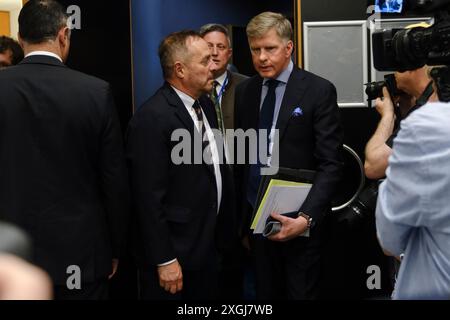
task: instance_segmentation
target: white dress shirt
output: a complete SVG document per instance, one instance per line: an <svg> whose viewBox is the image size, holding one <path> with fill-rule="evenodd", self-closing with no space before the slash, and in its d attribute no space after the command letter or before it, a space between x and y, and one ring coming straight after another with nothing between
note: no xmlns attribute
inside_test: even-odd
<svg viewBox="0 0 450 320"><path fill-rule="evenodd" d="M211 149L212 159L215 174L217 190L217 201L218 199L217 208L217 212L218 214L221 202L222 194L222 179L220 169L220 159L217 144L214 135L208 122L207 118L202 109L203 119L203 123L205 127L205 131L207 135ZM198 131L201 133L201 128L197 116L193 107L195 100L188 95L173 87L172 87L175 91L182 101L187 110L191 117Z"/></svg>

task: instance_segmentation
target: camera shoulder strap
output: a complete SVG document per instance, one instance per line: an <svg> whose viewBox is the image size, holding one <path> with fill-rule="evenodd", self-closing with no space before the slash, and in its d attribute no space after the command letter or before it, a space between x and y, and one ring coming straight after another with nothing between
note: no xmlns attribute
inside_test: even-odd
<svg viewBox="0 0 450 320"><path fill-rule="evenodd" d="M417 100L416 105L418 107L422 106L427 103L429 99L434 92L433 83L433 81L430 81L424 92L422 94Z"/></svg>

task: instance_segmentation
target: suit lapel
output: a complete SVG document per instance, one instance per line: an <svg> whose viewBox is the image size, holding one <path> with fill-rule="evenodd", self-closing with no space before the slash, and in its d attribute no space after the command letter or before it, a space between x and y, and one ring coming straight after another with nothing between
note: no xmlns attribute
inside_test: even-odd
<svg viewBox="0 0 450 320"><path fill-rule="evenodd" d="M234 80L233 81L233 76L231 72L227 71L227 76L228 82L224 90L222 100L221 107L222 115L225 123L225 119L230 119L231 122L233 117L234 99L230 97L232 85Z"/></svg>
<svg viewBox="0 0 450 320"><path fill-rule="evenodd" d="M168 102L171 106L176 108L176 115L184 125L189 132L192 139L192 144L194 138L198 133L194 123L191 116L182 101L176 93L171 87L170 84L166 83L163 88L163 92ZM200 103L210 125L213 117L214 117L205 105L205 101L203 98ZM202 161L208 172L215 178L214 166L207 164L203 161Z"/></svg>
<svg viewBox="0 0 450 320"><path fill-rule="evenodd" d="M192 137L194 133L195 125L189 113L184 105L182 101L173 89L168 83L165 83L163 89L163 93L166 98L168 102L171 106L176 108L176 115L184 125L186 129L188 129Z"/></svg>
<svg viewBox="0 0 450 320"><path fill-rule="evenodd" d="M279 129L279 137L281 141L293 112L298 105L302 98L307 88L307 83L303 80L305 76L304 72L296 67L295 66L288 81L282 103L280 109L277 121L276 128Z"/></svg>
<svg viewBox="0 0 450 320"><path fill-rule="evenodd" d="M259 119L261 99L262 86L263 80L261 77L257 76L254 81L251 81L248 86L248 95L249 99L248 104L241 106L249 111L246 111L248 124L247 128L252 128L259 129ZM247 101L247 99L244 100Z"/></svg>

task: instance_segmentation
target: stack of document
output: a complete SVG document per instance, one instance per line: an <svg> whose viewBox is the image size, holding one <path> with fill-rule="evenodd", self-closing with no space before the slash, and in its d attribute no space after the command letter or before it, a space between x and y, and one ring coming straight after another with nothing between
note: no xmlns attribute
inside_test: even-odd
<svg viewBox="0 0 450 320"><path fill-rule="evenodd" d="M292 213L298 213L312 186L312 184L276 179L272 179L268 185L256 212L251 227L255 234L261 234L268 235L264 232L267 222L270 217L271 213L287 214L288 215ZM273 224L270 229L272 230Z"/></svg>

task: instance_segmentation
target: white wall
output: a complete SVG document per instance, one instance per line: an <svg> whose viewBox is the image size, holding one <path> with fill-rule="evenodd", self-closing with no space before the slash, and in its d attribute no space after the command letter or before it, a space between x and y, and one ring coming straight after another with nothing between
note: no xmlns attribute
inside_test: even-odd
<svg viewBox="0 0 450 320"><path fill-rule="evenodd" d="M20 11L20 9L16 9L11 11L10 12L10 23L11 37L17 40L18 28L18 19Z"/></svg>

